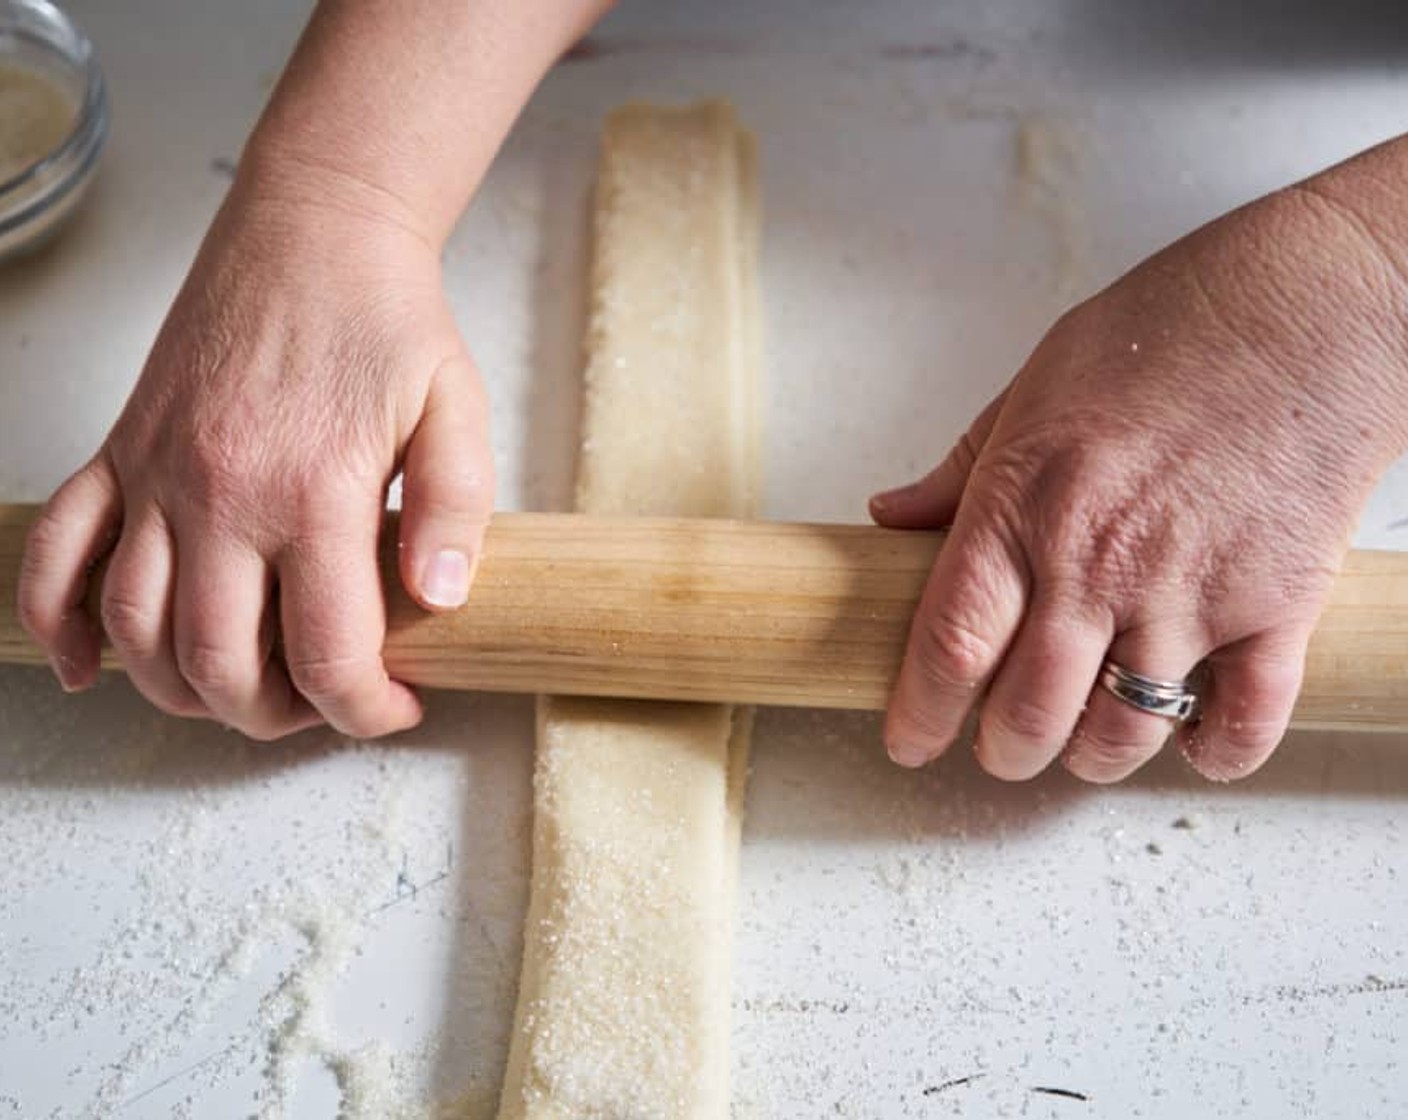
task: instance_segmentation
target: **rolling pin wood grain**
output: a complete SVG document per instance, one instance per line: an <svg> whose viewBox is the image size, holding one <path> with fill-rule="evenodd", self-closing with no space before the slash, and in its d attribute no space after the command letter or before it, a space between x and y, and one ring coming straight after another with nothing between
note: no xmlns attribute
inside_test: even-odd
<svg viewBox="0 0 1408 1120"><path fill-rule="evenodd" d="M858 709L883 709L900 661L911 617L943 535L854 526L649 518L605 518L563 514L502 514L495 518L469 604L458 613L431 616L420 610L401 590L390 550L383 557L389 621L384 655L391 674L409 683L443 688ZM1356 551L1349 555L1311 645L1294 724L1302 727L1408 731L1408 554ZM0 663L41 664L44 658L22 631L14 605L20 558L36 506L0 506ZM385 540L395 541L394 522L389 520Z"/></svg>

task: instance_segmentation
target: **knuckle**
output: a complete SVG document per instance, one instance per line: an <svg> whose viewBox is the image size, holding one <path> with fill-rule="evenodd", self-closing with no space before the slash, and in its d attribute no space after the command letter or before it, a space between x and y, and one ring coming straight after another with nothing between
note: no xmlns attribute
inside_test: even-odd
<svg viewBox="0 0 1408 1120"><path fill-rule="evenodd" d="M1267 753L1275 747L1282 735L1284 727L1282 720L1270 718L1260 718L1254 719L1233 717L1224 722L1217 732L1217 739L1221 747L1221 752L1237 763Z"/></svg>
<svg viewBox="0 0 1408 1120"><path fill-rule="evenodd" d="M1301 658L1268 660L1254 667L1254 671L1243 675L1234 703L1230 708L1234 718L1251 723L1271 723L1289 711L1299 691L1303 674Z"/></svg>
<svg viewBox="0 0 1408 1120"><path fill-rule="evenodd" d="M197 426L179 464L182 495L192 508L235 526L266 511L263 507L270 498L305 491L308 482L295 468L279 434L247 413L247 409L235 404L228 415L215 419L203 419Z"/></svg>
<svg viewBox="0 0 1408 1120"><path fill-rule="evenodd" d="M1036 503L1035 495L1040 488L1042 454L1015 440L1009 443L990 443L981 458L974 463L968 487L979 499L976 506L992 533L989 544L996 544L1004 537L1020 538L1028 535L1022 527L1038 524L1044 515L1047 496L1043 490L1041 504Z"/></svg>
<svg viewBox="0 0 1408 1120"><path fill-rule="evenodd" d="M1156 754L1162 745L1110 739L1079 731L1063 759L1068 770L1083 780L1099 783L1119 780Z"/></svg>
<svg viewBox="0 0 1408 1120"><path fill-rule="evenodd" d="M101 603L101 616L104 630L109 638L119 650L138 651L147 649L154 644L160 629L160 617L149 605L134 598L114 586L111 577Z"/></svg>
<svg viewBox="0 0 1408 1120"><path fill-rule="evenodd" d="M1198 725L1189 730L1184 751L1205 776L1228 780L1249 774L1273 752L1285 734L1302 676L1300 665L1295 659L1267 659L1249 672L1238 674L1233 694L1224 698L1218 694L1218 680L1215 672L1211 710Z"/></svg>
<svg viewBox="0 0 1408 1120"><path fill-rule="evenodd" d="M62 561L60 527L57 518L47 512L32 526L28 534L20 566L16 603L19 622L25 631L38 641L49 641L58 634L62 620L62 612L53 595L43 594L44 577Z"/></svg>
<svg viewBox="0 0 1408 1120"><path fill-rule="evenodd" d="M361 526L372 508L371 497L380 502L380 489L363 476L350 472L342 473L332 478L308 477L299 469L289 473L289 483L281 491L287 501L293 524L298 528L292 535L301 547L312 550L320 544L351 539L355 526Z"/></svg>
<svg viewBox="0 0 1408 1120"><path fill-rule="evenodd" d="M178 644L177 659L182 674L195 690L202 694L227 694L238 690L244 681L245 675L240 666L240 661L232 651L208 640L188 639Z"/></svg>
<svg viewBox="0 0 1408 1120"><path fill-rule="evenodd" d="M300 693L316 704L349 700L355 697L368 675L368 665L364 659L355 657L329 657L305 656L290 660L287 666L291 680Z"/></svg>
<svg viewBox="0 0 1408 1120"><path fill-rule="evenodd" d="M63 533L60 518L50 509L43 512L31 526L26 537L24 560L24 570L31 575L36 575L43 569L62 560Z"/></svg>
<svg viewBox="0 0 1408 1120"><path fill-rule="evenodd" d="M248 721L237 728L241 734L254 741L265 743L270 743L285 737L291 733L291 729L282 724L266 720Z"/></svg>
<svg viewBox="0 0 1408 1120"><path fill-rule="evenodd" d="M17 599L17 617L24 631L41 644L47 643L57 636L59 628L59 617L49 604L41 600L37 592L28 583L22 582Z"/></svg>
<svg viewBox="0 0 1408 1120"><path fill-rule="evenodd" d="M886 743L900 748L912 755L923 753L930 757L936 756L946 749L955 733L951 720L941 711L911 702L900 701L892 706L885 734Z"/></svg>
<svg viewBox="0 0 1408 1120"><path fill-rule="evenodd" d="M384 718L379 718L367 713L350 713L338 721L337 726L338 730L349 737L366 740L375 739L389 734L395 729L394 724Z"/></svg>
<svg viewBox="0 0 1408 1120"><path fill-rule="evenodd" d="M18 619L22 628L31 639L42 644L47 643L53 634L53 629L48 624L48 616L29 599L21 596L17 609Z"/></svg>
<svg viewBox="0 0 1408 1120"><path fill-rule="evenodd" d="M207 708L193 697L175 697L144 691L143 694L152 705L165 714L179 718L198 718L208 715Z"/></svg>
<svg viewBox="0 0 1408 1120"><path fill-rule="evenodd" d="M972 429L964 432L950 452L948 459L951 466L961 475L970 475L977 461L982 449Z"/></svg>
<svg viewBox="0 0 1408 1120"><path fill-rule="evenodd" d="M1122 602L1137 592L1147 592L1163 568L1162 558L1172 555L1173 543L1167 536L1167 522L1149 524L1142 515L1129 510L1086 510L1075 513L1065 522L1059 543L1051 551L1053 581L1071 588L1086 588L1103 602Z"/></svg>
<svg viewBox="0 0 1408 1120"><path fill-rule="evenodd" d="M189 461L186 465L183 489L192 500L203 508L219 508L225 505L240 492L250 479L250 472L242 461L243 451L224 436L202 439L191 449Z"/></svg>
<svg viewBox="0 0 1408 1120"><path fill-rule="evenodd" d="M945 613L926 615L923 625L919 667L927 683L940 688L973 690L986 678L995 660L996 651L992 642L973 627Z"/></svg>
<svg viewBox="0 0 1408 1120"><path fill-rule="evenodd" d="M1190 571L1201 570L1196 555L1189 552L1189 518L1179 506L1176 488L1163 473L1142 466L1148 452L1134 451L1108 440L1092 440L1089 446L1070 446L1048 453L1032 491L1041 494L1040 507L1032 509L1032 561L1037 582L1072 602L1105 607L1122 605L1166 589L1184 595ZM1107 480L1116 473L1122 482L1113 492Z"/></svg>
<svg viewBox="0 0 1408 1120"><path fill-rule="evenodd" d="M1023 743L1044 745L1060 739L1068 727L1063 727L1060 715L1046 704L1031 699L1023 698L1010 701L992 711L988 716L991 730L1004 737Z"/></svg>
<svg viewBox="0 0 1408 1120"><path fill-rule="evenodd" d="M480 474L468 469L441 469L421 477L421 486L415 500L422 514L433 519L450 519L479 515L492 500L492 482Z"/></svg>
<svg viewBox="0 0 1408 1120"><path fill-rule="evenodd" d="M1277 719L1244 719L1233 716L1221 721L1214 730L1201 725L1189 732L1184 754L1200 773L1213 780L1229 781L1249 775L1275 750L1285 732L1285 722Z"/></svg>

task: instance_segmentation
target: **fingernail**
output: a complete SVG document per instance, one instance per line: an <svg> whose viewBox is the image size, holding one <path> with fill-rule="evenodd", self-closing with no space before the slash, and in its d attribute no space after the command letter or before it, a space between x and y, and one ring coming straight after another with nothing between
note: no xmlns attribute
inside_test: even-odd
<svg viewBox="0 0 1408 1120"><path fill-rule="evenodd" d="M458 608L467 601L471 578L471 569L469 560L465 553L456 550L444 549L435 554L426 567L422 582L422 596L427 603L433 606L445 608Z"/></svg>
<svg viewBox="0 0 1408 1120"><path fill-rule="evenodd" d="M907 486L895 486L893 490L883 490L870 496L870 508L879 513L884 513L888 510L893 510L895 506L902 506L907 498L918 489L918 482L912 482Z"/></svg>
<svg viewBox="0 0 1408 1120"><path fill-rule="evenodd" d="M929 752L922 747L914 744L898 742L887 745L888 753L892 761L901 766L908 768L915 768L925 765L929 760Z"/></svg>
<svg viewBox="0 0 1408 1120"><path fill-rule="evenodd" d="M76 665L71 657L64 655L58 655L50 660L51 667L62 689L70 694L81 690L81 683Z"/></svg>

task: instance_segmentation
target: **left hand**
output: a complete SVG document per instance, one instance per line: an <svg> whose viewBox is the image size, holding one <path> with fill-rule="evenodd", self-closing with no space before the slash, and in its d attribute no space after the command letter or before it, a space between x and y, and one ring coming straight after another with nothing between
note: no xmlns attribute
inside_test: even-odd
<svg viewBox="0 0 1408 1120"><path fill-rule="evenodd" d="M1245 776L1267 759L1288 726L1310 637L1374 482L1408 443L1408 334L1404 322L1403 246L1387 246L1333 191L1306 185L1278 193L1218 220L1155 256L1058 322L1008 388L987 408L945 460L921 481L873 499L875 520L899 528L953 526L918 611L886 724L886 742L896 762L921 766L951 745L971 708L980 707L975 748L982 766L1001 779L1029 779L1059 755L1074 774L1096 783L1120 780L1154 755L1175 728L1170 720L1131 708L1095 683L1106 658L1147 677L1178 681L1205 664L1201 720L1178 728L1179 743L1196 769L1217 780Z"/></svg>
<svg viewBox="0 0 1408 1120"><path fill-rule="evenodd" d="M325 721L346 735L373 739L418 723L422 704L407 684L391 679L381 656L387 619L376 559L388 484L404 468L398 561L406 590L427 610L453 610L466 599L492 506L493 476L484 390L443 296L438 247L382 194L370 208L349 185L317 184L310 172L295 193L242 174L213 224L123 412L99 452L54 495L31 531L20 581L20 616L69 690L91 685L99 665L99 635L84 606L90 560L112 546L101 598L102 627L134 684L151 702L172 715L215 719L256 739L271 740Z"/></svg>

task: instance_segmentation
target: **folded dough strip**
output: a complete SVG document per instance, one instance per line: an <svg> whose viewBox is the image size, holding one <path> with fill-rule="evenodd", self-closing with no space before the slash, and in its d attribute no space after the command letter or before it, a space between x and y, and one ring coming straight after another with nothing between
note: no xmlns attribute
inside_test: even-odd
<svg viewBox="0 0 1408 1120"><path fill-rule="evenodd" d="M722 706L543 697L540 701L534 801L533 870L515 1029L500 1107L500 1120L608 1117L615 1120L721 1120L728 1114L728 1055L732 921L751 710ZM594 214L594 258L577 509L587 513L703 517L751 515L756 511L759 349L755 270L757 218L753 144L726 103L710 102L682 109L629 105L614 112L605 124Z"/></svg>

